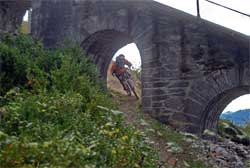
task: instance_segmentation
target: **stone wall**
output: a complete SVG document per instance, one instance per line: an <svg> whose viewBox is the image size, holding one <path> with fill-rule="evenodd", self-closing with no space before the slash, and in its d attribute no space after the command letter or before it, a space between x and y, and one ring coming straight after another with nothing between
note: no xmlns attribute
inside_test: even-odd
<svg viewBox="0 0 250 168"><path fill-rule="evenodd" d="M230 102L237 97L250 92L249 56L249 37L206 21L190 16L173 9L154 4L155 26L153 42L155 47L151 59L143 64L143 104L144 110L159 120L185 131L196 133L200 133L205 129L216 129L218 119L221 113Z"/></svg>
<svg viewBox="0 0 250 168"><path fill-rule="evenodd" d="M128 43L135 42L140 51L142 62L142 81L143 85L142 96L142 103L144 111L160 121L181 130L199 134L205 129L215 129L220 114L228 103L235 98L244 94L249 93L250 80L249 67L249 38L244 35L179 11L150 0L141 1L113 0L80 0L64 1L52 0L48 1L40 0L32 0L32 34L43 41L47 47L55 47L62 44L62 41L72 40L80 44L89 56L98 66L103 79L106 79L108 66L115 52Z"/></svg>
<svg viewBox="0 0 250 168"><path fill-rule="evenodd" d="M47 47L54 47L60 45L62 41L72 40L80 44L89 56L99 67L103 79L106 79L106 75L109 64L115 52L128 43L135 42L140 50L141 54L145 56L144 48L151 46L153 18L146 13L151 11L147 1L123 1L95 0L69 1L61 3L61 1L52 0L50 1L37 0L33 1L32 24L32 34L42 40Z"/></svg>

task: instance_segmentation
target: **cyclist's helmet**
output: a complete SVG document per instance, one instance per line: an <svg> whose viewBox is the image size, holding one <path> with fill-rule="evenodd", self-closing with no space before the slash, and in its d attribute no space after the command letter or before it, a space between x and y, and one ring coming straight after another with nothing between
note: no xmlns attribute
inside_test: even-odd
<svg viewBox="0 0 250 168"><path fill-rule="evenodd" d="M115 58L117 59L115 60L124 59L125 59L125 56L122 54L121 54Z"/></svg>
<svg viewBox="0 0 250 168"><path fill-rule="evenodd" d="M117 57L116 58L116 64L117 68L122 69L120 68L124 68L125 64L125 56L122 54L121 54Z"/></svg>

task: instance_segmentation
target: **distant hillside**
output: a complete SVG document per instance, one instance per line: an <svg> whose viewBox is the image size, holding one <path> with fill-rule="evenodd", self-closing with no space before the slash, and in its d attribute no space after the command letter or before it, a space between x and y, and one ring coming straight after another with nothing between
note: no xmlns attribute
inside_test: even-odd
<svg viewBox="0 0 250 168"><path fill-rule="evenodd" d="M244 109L246 110L241 110L234 112L230 112L222 113L220 117L222 119L226 119L231 121L236 124L240 125L244 125L246 120L250 120L250 109Z"/></svg>

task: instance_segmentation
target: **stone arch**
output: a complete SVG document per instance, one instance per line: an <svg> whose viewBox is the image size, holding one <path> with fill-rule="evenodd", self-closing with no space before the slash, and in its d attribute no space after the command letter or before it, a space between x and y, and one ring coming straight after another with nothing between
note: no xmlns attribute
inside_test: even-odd
<svg viewBox="0 0 250 168"><path fill-rule="evenodd" d="M215 71L209 75L205 76L201 79L194 80L191 87L188 95L185 100L185 104L184 111L182 117L178 116L181 121L186 115L185 121L189 121L191 125L186 127L185 129L189 129L190 132L202 133L206 129L216 131L219 118L220 115L226 106L233 100L238 97L250 92L249 71L248 62L246 62L241 64L241 65L239 70L239 66L235 66L234 68L230 69L219 70Z"/></svg>
<svg viewBox="0 0 250 168"><path fill-rule="evenodd" d="M106 80L108 66L112 58L116 51L127 44L133 42L136 44L140 52L142 64L142 83L148 83L152 80L150 76L145 75L144 71L147 72L152 71L151 65L154 60L159 58L155 56L156 51L154 42L152 41L155 34L154 18L151 14L151 0L139 1L128 1L124 0L114 1L106 1L98 0L94 1L90 0L82 1L61 1L53 0L49 1L37 0L32 2L32 35L42 40L45 46L49 48L54 48L66 39L77 43L81 45L88 55L97 66L104 80ZM149 105L152 103L148 103L149 98L143 98L141 103ZM144 87L142 89L142 96L147 94Z"/></svg>
<svg viewBox="0 0 250 168"><path fill-rule="evenodd" d="M239 87L233 88L229 90L227 90L213 98L214 99L210 101L207 107L204 112L205 115L203 117L204 123L203 121L203 126L202 130L206 129L215 130L215 132L218 124L219 117L221 114L224 108L233 100L241 96L249 93L249 86L241 86Z"/></svg>
<svg viewBox="0 0 250 168"><path fill-rule="evenodd" d="M132 38L127 34L113 29L109 29L107 30L103 30L95 32L84 40L81 45L83 49L84 49L86 53L95 64L97 64L101 75L104 80L106 80L108 67L110 63L110 62L114 55L116 51L117 51L124 46L128 44L133 42L133 38Z"/></svg>

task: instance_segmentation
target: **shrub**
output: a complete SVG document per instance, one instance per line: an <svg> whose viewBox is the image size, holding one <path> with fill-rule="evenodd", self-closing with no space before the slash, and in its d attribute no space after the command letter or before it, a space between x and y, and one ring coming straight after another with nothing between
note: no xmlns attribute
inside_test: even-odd
<svg viewBox="0 0 250 168"><path fill-rule="evenodd" d="M108 167L112 168L121 167L157 167L158 161L158 155L145 142L142 134L130 126L125 126L121 114L116 114L111 111L98 108L98 104L112 110L115 106L109 101L109 96L101 90L101 83L98 79L98 75L96 67L86 58L80 48L76 46L70 46L65 48L48 51L43 48L40 42L33 41L29 36L21 35L16 37L8 36L0 43L1 73L1 105L0 110L4 111L4 116L0 122L0 167L5 168L14 167Z"/></svg>
<svg viewBox="0 0 250 168"><path fill-rule="evenodd" d="M223 137L228 138L235 142L240 143L247 146L250 144L250 138L247 131L247 124L245 128L244 128L240 126L235 125L229 120L222 120L222 118L219 122L218 127L218 133Z"/></svg>

